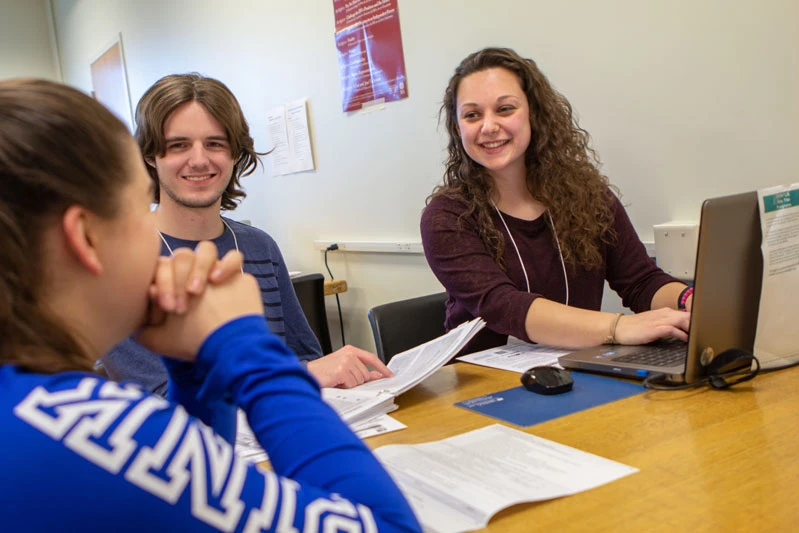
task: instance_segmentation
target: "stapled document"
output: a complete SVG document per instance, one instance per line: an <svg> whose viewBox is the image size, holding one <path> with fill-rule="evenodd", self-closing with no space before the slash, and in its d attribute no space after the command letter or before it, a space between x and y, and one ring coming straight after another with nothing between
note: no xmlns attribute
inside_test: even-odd
<svg viewBox="0 0 799 533"><path fill-rule="evenodd" d="M399 485L426 531L441 533L455 533L475 530L486 526L492 516L502 509L518 503L540 501L570 495L597 487L635 473L638 469L507 427L496 424L439 441L414 445L389 445L378 448L375 453Z"/></svg>

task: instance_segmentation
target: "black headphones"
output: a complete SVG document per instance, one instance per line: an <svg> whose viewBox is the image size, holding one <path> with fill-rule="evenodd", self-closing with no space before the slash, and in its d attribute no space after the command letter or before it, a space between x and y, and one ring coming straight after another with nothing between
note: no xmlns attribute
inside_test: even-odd
<svg viewBox="0 0 799 533"><path fill-rule="evenodd" d="M753 354L737 349L729 349L719 354L710 361L705 367L707 374L707 379L711 386L717 389L723 389L739 383L753 379L758 373L760 369L760 365L759 361ZM726 378L737 378L730 381ZM753 361L755 364L753 369L752 365Z"/></svg>
<svg viewBox="0 0 799 533"><path fill-rule="evenodd" d="M760 372L760 362L753 354L737 349L730 349L720 353L704 366L706 376L695 382L676 385L668 385L662 382L666 375L658 373L652 373L645 378L643 385L646 389L657 390L682 390L699 386L705 384L709 384L716 389L724 389L752 379Z"/></svg>

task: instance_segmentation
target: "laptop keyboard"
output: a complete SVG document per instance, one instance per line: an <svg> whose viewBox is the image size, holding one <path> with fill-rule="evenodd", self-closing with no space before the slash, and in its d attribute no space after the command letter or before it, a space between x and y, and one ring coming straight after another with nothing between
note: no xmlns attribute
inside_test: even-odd
<svg viewBox="0 0 799 533"><path fill-rule="evenodd" d="M628 363L660 367L667 367L676 365L684 362L687 354L687 344L680 342L668 342L660 344L649 345L642 349L642 351L623 355L613 358L614 361Z"/></svg>

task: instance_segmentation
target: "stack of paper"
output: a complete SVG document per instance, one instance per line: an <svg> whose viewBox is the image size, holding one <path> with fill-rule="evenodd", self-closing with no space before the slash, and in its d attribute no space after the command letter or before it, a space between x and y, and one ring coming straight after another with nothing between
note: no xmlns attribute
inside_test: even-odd
<svg viewBox="0 0 799 533"><path fill-rule="evenodd" d="M375 434L404 428L405 426L384 415L395 409L394 398L416 385L431 375L454 357L478 331L484 327L485 323L482 319L478 318L463 324L440 337L394 356L387 366L394 373L393 377L372 381L351 389L323 389L322 398L334 408L356 433L366 428L377 429ZM379 423L376 417L385 417Z"/></svg>
<svg viewBox="0 0 799 533"><path fill-rule="evenodd" d="M368 393L350 389L323 388L322 393L322 398L327 403L337 412L346 423L352 426L357 425L372 418L391 412L397 409L393 396L389 395Z"/></svg>
<svg viewBox="0 0 799 533"><path fill-rule="evenodd" d="M249 426L245 413L239 409L235 449L237 455L249 462L257 464L268 460L268 455L260 444ZM381 414L364 420L349 424L354 433L361 439L406 428L407 426L385 414Z"/></svg>
<svg viewBox="0 0 799 533"><path fill-rule="evenodd" d="M463 324L440 337L394 356L387 366L395 375L391 377L370 382L351 389L322 388L322 397L342 418L360 438L363 438L405 428L407 426L386 415L398 408L394 402L395 397L416 385L431 375L454 357L486 323L481 319L477 318ZM266 456L246 423L246 417L240 411L239 418L236 449L242 455L253 457L258 461L266 460Z"/></svg>

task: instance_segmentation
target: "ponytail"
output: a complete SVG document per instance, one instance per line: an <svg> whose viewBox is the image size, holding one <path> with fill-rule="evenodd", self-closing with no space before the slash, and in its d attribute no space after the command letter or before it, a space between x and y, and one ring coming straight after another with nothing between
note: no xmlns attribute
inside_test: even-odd
<svg viewBox="0 0 799 533"><path fill-rule="evenodd" d="M44 80L12 80L0 82L0 181L3 191L0 197L0 334L0 364L13 364L33 372L52 373L70 370L92 371L94 362L76 334L68 329L43 300L46 271L42 249L44 231L58 220L70 205L83 205L105 218L113 216L119 208L119 193L126 178L125 140L130 138L127 128L98 102L73 88Z"/></svg>

